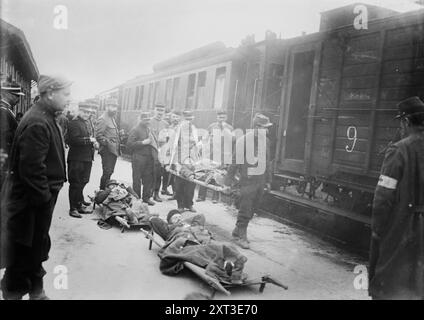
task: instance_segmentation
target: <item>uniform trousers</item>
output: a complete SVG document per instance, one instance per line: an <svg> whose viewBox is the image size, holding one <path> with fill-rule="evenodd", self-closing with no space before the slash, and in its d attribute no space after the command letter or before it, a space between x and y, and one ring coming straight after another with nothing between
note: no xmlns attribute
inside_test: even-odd
<svg viewBox="0 0 424 320"><path fill-rule="evenodd" d="M69 187L69 197L70 209L77 209L81 207L83 200L84 202L83 190L85 186L89 181L91 172L92 165L92 161L68 161L68 179L70 184Z"/></svg>
<svg viewBox="0 0 424 320"><path fill-rule="evenodd" d="M117 157L116 155L108 151L103 151L101 154L103 172L100 183L100 188L101 190L105 190L106 184L107 182L110 178L114 171L115 165L116 165Z"/></svg>
<svg viewBox="0 0 424 320"><path fill-rule="evenodd" d="M154 160L152 156L136 155L132 155L132 170L133 188L136 193L143 201L147 201L151 198L152 194L154 179ZM141 196L141 184L143 184L143 192Z"/></svg>

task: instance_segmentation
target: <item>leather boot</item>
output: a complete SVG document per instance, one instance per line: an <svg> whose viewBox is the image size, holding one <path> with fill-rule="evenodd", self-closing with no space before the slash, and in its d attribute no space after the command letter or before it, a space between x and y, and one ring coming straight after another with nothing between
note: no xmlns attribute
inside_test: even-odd
<svg viewBox="0 0 424 320"><path fill-rule="evenodd" d="M160 197L158 192L155 192L153 200L157 202L162 202L162 199Z"/></svg>

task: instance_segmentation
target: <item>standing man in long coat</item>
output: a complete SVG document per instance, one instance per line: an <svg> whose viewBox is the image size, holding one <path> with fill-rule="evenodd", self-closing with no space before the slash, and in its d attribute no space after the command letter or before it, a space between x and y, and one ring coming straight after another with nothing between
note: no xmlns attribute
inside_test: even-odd
<svg viewBox="0 0 424 320"><path fill-rule="evenodd" d="M1 287L4 299L21 299L28 292L30 299L47 299L43 287L43 278L46 273L41 264L47 260L51 244L49 234L52 216L58 194L66 179L64 144L60 128L55 119L56 112L63 110L70 102L70 82L64 78L41 75L38 84L41 99L25 114L17 129L10 154L10 160L9 173L2 190L1 240L1 265L6 268L4 276L1 282Z"/></svg>
<svg viewBox="0 0 424 320"><path fill-rule="evenodd" d="M0 149L7 155L9 154L13 140L16 129L18 125L13 109L19 102L21 96L25 96L21 89L20 85L16 83L5 82L1 87L0 114ZM6 175L6 173L4 170L7 166L7 159L5 159L5 165L0 170L0 190Z"/></svg>
<svg viewBox="0 0 424 320"><path fill-rule="evenodd" d="M127 143L129 150L131 150L132 173L133 185L133 189L138 196L146 203L151 206L155 204L150 198L152 197L154 187L154 166L158 157L158 148L156 139L150 129L150 124L151 116L149 112L142 112L140 116L140 120L132 130L130 131ZM143 192L141 195L141 181L143 185Z"/></svg>
<svg viewBox="0 0 424 320"><path fill-rule="evenodd" d="M417 97L412 97L398 103L402 139L390 145L387 150L374 196L372 219L372 233L370 255L369 278L369 294L374 299L424 299L424 103Z"/></svg>
<svg viewBox="0 0 424 320"><path fill-rule="evenodd" d="M100 189L104 190L106 186L106 183L110 178L113 173L116 164L117 158L121 154L120 149L120 138L118 128L115 119L117 113L118 103L116 99L109 98L111 99L106 100L106 111L98 120L96 126L96 138L100 146L99 148L99 152L101 156L103 172L100 182Z"/></svg>
<svg viewBox="0 0 424 320"><path fill-rule="evenodd" d="M85 214L93 212L87 207L91 204L84 200L83 192L85 185L89 182L94 154L95 149L97 142L93 135L93 132L89 118L92 112L97 107L92 103L88 102L81 102L79 105L79 113L74 119L69 122L68 127L67 141L69 145L69 149L67 161L68 165L69 195L70 210L69 215L75 218L82 218L81 214Z"/></svg>

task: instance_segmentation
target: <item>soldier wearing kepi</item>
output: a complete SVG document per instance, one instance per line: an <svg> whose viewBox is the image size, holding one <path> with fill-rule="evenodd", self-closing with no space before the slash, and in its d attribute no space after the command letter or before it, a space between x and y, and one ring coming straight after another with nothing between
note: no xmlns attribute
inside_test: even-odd
<svg viewBox="0 0 424 320"><path fill-rule="evenodd" d="M424 103L417 97L412 97L398 103L401 132L401 140L390 145L386 151L374 197L371 227L372 231L369 270L369 294L374 299L424 299L424 158Z"/></svg>
<svg viewBox="0 0 424 320"><path fill-rule="evenodd" d="M93 135L89 118L92 112L97 107L92 103L82 101L79 105L79 111L77 116L69 122L68 127L67 141L69 145L68 160L67 158L68 166L69 194L70 211L69 216L77 218L82 218L81 214L85 214L93 212L87 206L91 205L84 200L83 190L86 184L89 182L94 155L95 147L97 147L97 142Z"/></svg>
<svg viewBox="0 0 424 320"><path fill-rule="evenodd" d="M117 112L118 104L116 99L109 98L111 99L106 100L106 112L98 119L96 127L96 138L100 146L99 148L99 152L101 156L103 172L100 183L100 189L104 190L106 186L106 183L110 178L114 171L117 159L120 154L120 138L118 128L115 119Z"/></svg>
<svg viewBox="0 0 424 320"><path fill-rule="evenodd" d="M225 151L224 146L227 140L232 147L233 131L233 127L227 123L227 114L225 110L219 110L217 113L217 121L211 124L208 128L210 148L210 154L211 160L216 160L220 162L222 166L226 165L225 160ZM203 186L199 187L198 198L196 201L205 201L206 197L207 189ZM214 204L218 201L219 197L219 193L216 191L214 191L212 200ZM221 141L219 149L214 144L214 140L219 139L220 136ZM231 154L229 154L229 158L231 159ZM218 136L214 138L217 134Z"/></svg>
<svg viewBox="0 0 424 320"><path fill-rule="evenodd" d="M131 150L132 173L133 185L133 189L139 197L141 197L143 201L149 205L154 205L155 203L150 199L152 195L154 180L154 166L158 156L158 149L157 142L151 131L150 126L151 116L149 112L142 112L140 116L140 122L130 131L127 143L128 149ZM141 195L141 181L143 184L143 192Z"/></svg>
<svg viewBox="0 0 424 320"><path fill-rule="evenodd" d="M49 231L53 212L59 192L66 180L66 174L64 144L60 128L55 119L56 112L63 110L70 102L70 82L62 77L56 77L41 75L39 79L38 86L41 98L27 113L20 122L15 135L10 154L10 170L2 191L2 199L1 234L2 238L1 247L1 263L6 269L1 284L4 299L20 299L29 292L29 299L47 299L43 287L43 278L46 273L42 266L42 262L47 260L50 247Z"/></svg>
<svg viewBox="0 0 424 320"><path fill-rule="evenodd" d="M0 149L4 154L8 155L10 151L15 132L18 125L15 115L13 112L13 108L19 103L20 97L24 95L19 84L6 82L2 84L0 93L1 97L0 106ZM1 167L0 170L0 189L4 181L6 173ZM6 158L3 168L6 169L7 167L7 160Z"/></svg>
<svg viewBox="0 0 424 320"><path fill-rule="evenodd" d="M237 172L240 174L240 205L235 228L232 233L233 241L241 247L245 249L250 249L249 242L247 238L247 228L249 223L252 218L256 208L259 204L263 195L265 189L270 190L271 185L272 171L269 139L266 137L268 128L273 125L267 116L260 114L256 114L253 120L253 132L248 132L237 140L235 153L239 150L244 150L243 163L235 163L229 166L225 184L230 186ZM250 150L249 145L254 146L254 156L258 158L258 163L253 165L247 161L246 150ZM261 161L264 164L262 169L260 165ZM244 148L240 147L244 144ZM263 149L260 149L261 145Z"/></svg>
<svg viewBox="0 0 424 320"><path fill-rule="evenodd" d="M156 104L155 106L153 118L150 121L150 129L154 139L155 139L157 144L159 148L166 143L166 136L160 133L168 128L169 124L164 120L165 110L165 106L161 104ZM157 202L163 202L159 195L159 191L161 186L162 174L162 165L159 160L159 158L155 159L154 172L154 182L153 187L154 197L153 199Z"/></svg>

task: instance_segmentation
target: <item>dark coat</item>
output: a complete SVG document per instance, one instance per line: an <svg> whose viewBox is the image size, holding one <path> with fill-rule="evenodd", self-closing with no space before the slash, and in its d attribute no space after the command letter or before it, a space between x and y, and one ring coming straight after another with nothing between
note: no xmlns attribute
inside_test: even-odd
<svg viewBox="0 0 424 320"><path fill-rule="evenodd" d="M68 123L67 141L70 148L69 151L67 161L84 161L91 162L94 158L94 148L93 144L90 140L90 133L91 131L89 122L84 120L80 117L76 117Z"/></svg>
<svg viewBox="0 0 424 320"><path fill-rule="evenodd" d="M146 126L139 122L130 132L127 142L127 146L130 150L133 157L137 158L138 157L152 157L155 161L158 157L158 151L155 143L155 137L151 133L150 129ZM146 139L150 138L153 143L146 145L141 142Z"/></svg>
<svg viewBox="0 0 424 320"><path fill-rule="evenodd" d="M66 180L66 171L63 139L60 128L56 122L54 114L50 108L39 101L23 117L17 129L10 154L10 172L3 187L1 196L2 200L1 232L2 240L1 244L2 264L8 264L12 261L6 261L5 254L7 246L16 243L30 247L36 247L40 259L46 259L50 242L48 235L51 219L52 207L55 203L55 197Z"/></svg>
<svg viewBox="0 0 424 320"><path fill-rule="evenodd" d="M370 277L369 290L371 296L387 299L424 299L424 293L424 207L424 132L415 133L404 139L389 146L381 169L381 173L374 197L372 219L372 236L370 254L369 279Z"/></svg>
<svg viewBox="0 0 424 320"><path fill-rule="evenodd" d="M13 140L14 135L18 124L14 115L12 111L9 107L4 101L0 101L0 148L4 150L8 154L9 154Z"/></svg>
<svg viewBox="0 0 424 320"><path fill-rule="evenodd" d="M121 154L120 149L120 139L118 129L115 120L109 116L106 111L98 120L96 126L96 138L100 145L99 152L101 154L108 152L113 154L118 157Z"/></svg>

